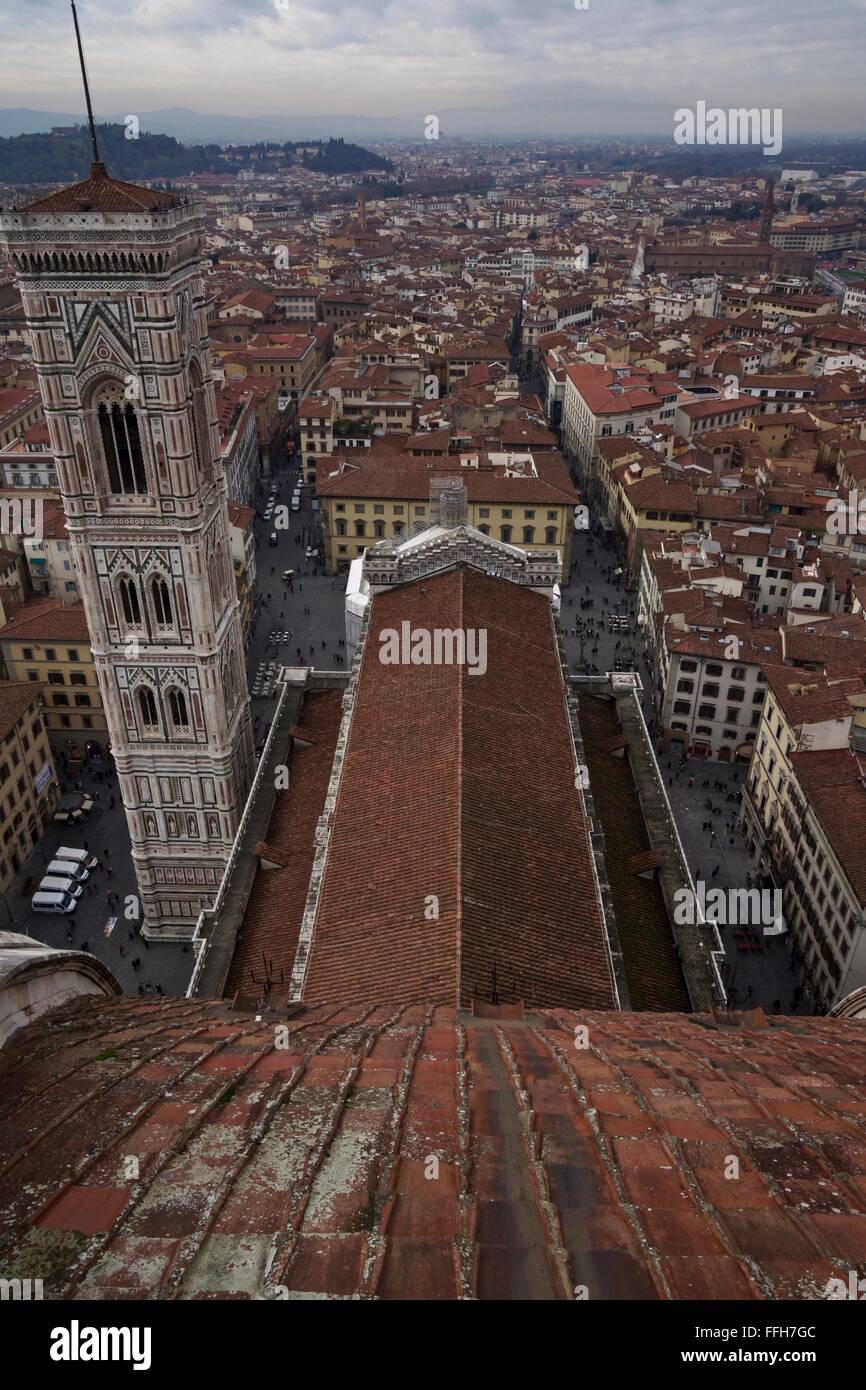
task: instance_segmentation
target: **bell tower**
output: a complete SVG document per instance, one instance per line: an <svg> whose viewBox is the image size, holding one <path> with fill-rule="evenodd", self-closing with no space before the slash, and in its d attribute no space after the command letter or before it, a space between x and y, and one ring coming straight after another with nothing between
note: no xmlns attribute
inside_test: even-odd
<svg viewBox="0 0 866 1390"><path fill-rule="evenodd" d="M0 238L17 274L57 470L131 841L147 937L190 938L199 912L213 900L235 837L255 768L240 620L229 540L225 482L220 457L202 270L203 216L178 196L111 179L100 161L91 114L93 161L88 179L21 208L0 213Z"/></svg>

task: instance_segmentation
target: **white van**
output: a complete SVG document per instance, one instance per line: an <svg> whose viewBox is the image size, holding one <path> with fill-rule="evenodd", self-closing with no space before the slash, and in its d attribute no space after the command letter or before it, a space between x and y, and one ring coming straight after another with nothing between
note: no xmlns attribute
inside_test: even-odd
<svg viewBox="0 0 866 1390"><path fill-rule="evenodd" d="M297 493L292 496L291 508L293 512L298 512L300 509L300 499Z"/></svg>
<svg viewBox="0 0 866 1390"><path fill-rule="evenodd" d="M39 890L35 893L31 901L31 907L34 912L49 914L69 914L75 911L78 902L69 894L58 890L44 891Z"/></svg>
<svg viewBox="0 0 866 1390"><path fill-rule="evenodd" d="M84 849L61 846L54 851L54 859L67 860L81 865L89 870L96 868L98 864L97 858L91 855Z"/></svg>
<svg viewBox="0 0 866 1390"><path fill-rule="evenodd" d="M38 892L58 893L65 894L72 898L77 899L82 895L83 887L80 883L76 883L73 879L52 874L47 874L39 884Z"/></svg>
<svg viewBox="0 0 866 1390"><path fill-rule="evenodd" d="M69 878L82 883L88 879L90 871L82 865L69 860L55 858L50 862L45 871L46 875Z"/></svg>

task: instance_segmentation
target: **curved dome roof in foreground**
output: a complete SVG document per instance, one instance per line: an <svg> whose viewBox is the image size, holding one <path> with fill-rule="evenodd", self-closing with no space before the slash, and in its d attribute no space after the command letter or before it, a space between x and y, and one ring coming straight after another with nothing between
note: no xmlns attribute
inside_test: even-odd
<svg viewBox="0 0 866 1390"><path fill-rule="evenodd" d="M814 1299L861 1262L866 1243L866 1030L857 1021L733 1015L583 1013L481 1004L479 1015L440 1006L306 1006L258 1016L233 1010L226 1002L83 998L21 1030L0 1055L0 1207L4 1212L2 1266L7 1277L37 1275L52 1298L275 1298Z"/></svg>

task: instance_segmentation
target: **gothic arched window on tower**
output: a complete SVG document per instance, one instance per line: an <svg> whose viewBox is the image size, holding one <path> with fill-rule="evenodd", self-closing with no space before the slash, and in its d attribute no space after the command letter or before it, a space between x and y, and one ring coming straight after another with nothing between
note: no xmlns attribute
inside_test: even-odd
<svg viewBox="0 0 866 1390"><path fill-rule="evenodd" d="M147 480L137 415L131 402L102 401L96 410L103 452L106 464L110 491L116 494L141 494L147 492Z"/></svg>
<svg viewBox="0 0 866 1390"><path fill-rule="evenodd" d="M137 582L127 576L123 576L120 580L118 587L122 614L127 626L140 626L142 622L141 607Z"/></svg>
<svg viewBox="0 0 866 1390"><path fill-rule="evenodd" d="M176 731L187 730L189 726L188 708L186 698L182 691L172 688L168 692L167 698L168 710L172 727Z"/></svg>
<svg viewBox="0 0 866 1390"><path fill-rule="evenodd" d="M164 578L158 577L151 583L151 594L156 622L158 626L171 626L173 622L171 600L168 586Z"/></svg>
<svg viewBox="0 0 866 1390"><path fill-rule="evenodd" d="M190 379L192 388L191 415L195 463L202 478L210 478L212 470L210 452L210 431L206 406L205 386L197 363L192 362L190 369Z"/></svg>
<svg viewBox="0 0 866 1390"><path fill-rule="evenodd" d="M138 698L139 709L144 730L152 731L159 728L156 699L152 689L143 686L139 691Z"/></svg>

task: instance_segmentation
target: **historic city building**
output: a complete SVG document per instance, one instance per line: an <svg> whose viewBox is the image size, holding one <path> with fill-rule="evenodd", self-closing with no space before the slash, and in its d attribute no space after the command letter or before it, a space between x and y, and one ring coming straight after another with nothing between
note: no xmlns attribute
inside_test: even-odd
<svg viewBox="0 0 866 1390"><path fill-rule="evenodd" d="M68 530L132 841L146 935L191 937L199 913L212 899L234 842L255 765L237 595L232 565L200 259L204 224L199 212L175 195L113 180L97 159L87 180L0 216L0 237L17 272L66 514Z"/></svg>

